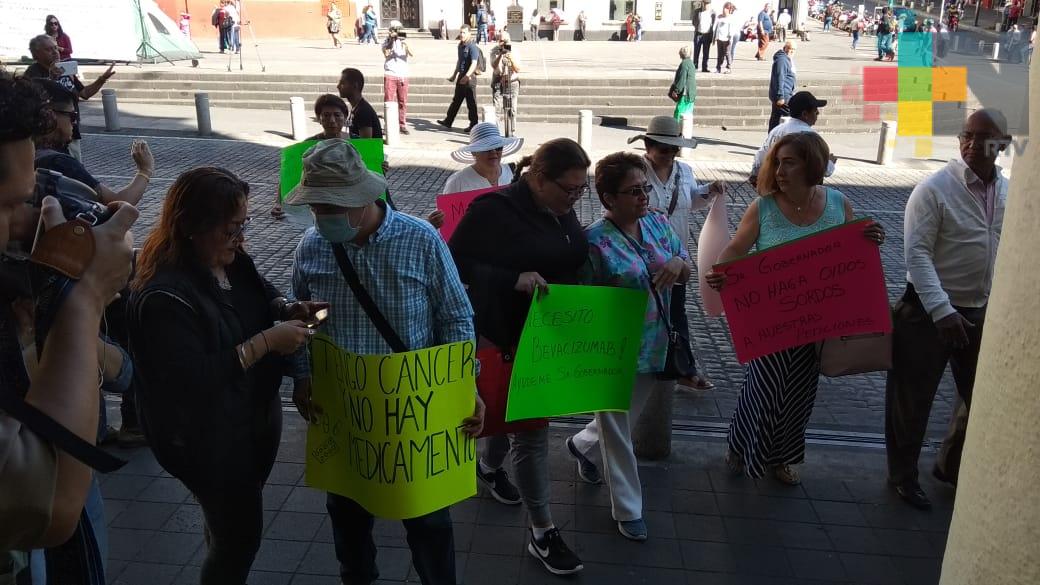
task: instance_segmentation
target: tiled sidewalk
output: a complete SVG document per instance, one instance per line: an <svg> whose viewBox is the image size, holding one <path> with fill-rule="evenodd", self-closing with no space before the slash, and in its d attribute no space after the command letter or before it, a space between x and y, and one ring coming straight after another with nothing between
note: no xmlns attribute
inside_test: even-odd
<svg viewBox="0 0 1040 585"><path fill-rule="evenodd" d="M650 539L644 543L629 542L619 535L611 519L607 486L580 483L569 457L561 450L564 431L554 428L551 458L553 514L567 541L585 561L585 571L571 578L552 577L526 551L525 514L521 506L503 506L483 493L452 507L459 583L500 585L554 583L688 585L817 585L837 583L929 585L937 582L952 508L953 490L923 477L922 482L937 507L931 512L918 512L899 502L884 484L884 451L810 445L801 487L785 487L774 481L731 477L722 460L723 442L676 440L670 460L640 467ZM182 485L163 471L147 449L119 452L132 462L102 482L110 535L109 583L129 585L196 585L204 550L200 509ZM298 415L286 411L282 448L265 493L265 535L249 585L339 585L338 569L322 494L303 485L303 427ZM378 521L376 526L382 584L417 582L400 522ZM921 469L929 469L931 458L926 456Z"/></svg>

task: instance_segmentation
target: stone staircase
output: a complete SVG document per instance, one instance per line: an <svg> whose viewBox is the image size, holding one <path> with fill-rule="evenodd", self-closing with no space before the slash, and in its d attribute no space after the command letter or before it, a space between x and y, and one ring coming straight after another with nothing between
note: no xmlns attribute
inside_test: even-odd
<svg viewBox="0 0 1040 585"><path fill-rule="evenodd" d="M211 106L249 109L286 109L291 96L302 96L308 104L321 93L336 93L334 77L248 74L207 74L168 72L122 72L105 86L117 90L118 99L123 102L143 102L160 105L193 105L195 92L208 92ZM652 116L672 113L674 105L666 95L669 84L668 80L604 79L574 79L566 80L526 79L522 82L519 104L519 122L575 123L579 109L590 109L600 125L644 127ZM767 96L768 81L710 77L699 81L694 120L697 127L764 128L770 112ZM864 120L864 105L847 86L857 83L854 78L836 77L832 79L803 81L799 86L830 102L820 117L818 127L834 132L865 132L878 130L879 122ZM453 88L446 80L439 78L411 78L408 111L409 117L433 121L442 118L451 99ZM368 77L364 96L381 111L382 77ZM491 103L489 79L482 79L478 87L478 105ZM895 116L895 104L883 104L879 110L882 117Z"/></svg>

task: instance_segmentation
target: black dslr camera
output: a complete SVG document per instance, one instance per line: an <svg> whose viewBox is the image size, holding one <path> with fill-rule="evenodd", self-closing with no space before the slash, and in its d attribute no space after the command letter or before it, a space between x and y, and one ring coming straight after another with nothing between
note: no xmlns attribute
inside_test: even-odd
<svg viewBox="0 0 1040 585"><path fill-rule="evenodd" d="M106 206L96 200L97 195L94 190L82 182L69 178L58 172L47 169L39 168L36 172L36 183L32 203L34 207L41 208L43 199L48 196L56 197L61 207L63 215L67 220L80 219L93 226L102 224L112 216L112 211Z"/></svg>

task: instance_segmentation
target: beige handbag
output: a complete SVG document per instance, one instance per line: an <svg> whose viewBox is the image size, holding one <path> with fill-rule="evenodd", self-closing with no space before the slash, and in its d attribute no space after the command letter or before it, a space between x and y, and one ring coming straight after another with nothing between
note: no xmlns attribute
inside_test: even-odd
<svg viewBox="0 0 1040 585"><path fill-rule="evenodd" d="M817 346L821 373L829 378L877 371L891 370L892 366L892 333L867 333L826 339Z"/></svg>

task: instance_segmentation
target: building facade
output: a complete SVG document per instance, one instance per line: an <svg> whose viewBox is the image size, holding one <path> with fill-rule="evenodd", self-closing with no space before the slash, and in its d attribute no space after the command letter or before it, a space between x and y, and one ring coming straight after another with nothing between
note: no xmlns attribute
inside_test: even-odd
<svg viewBox="0 0 1040 585"><path fill-rule="evenodd" d="M588 40L623 39L626 15L633 11L641 17L643 40L693 40L692 14L702 0L485 0L500 27L505 25L508 7L519 6L523 16L522 29L527 33L533 10L546 17L555 9L564 15L564 22L560 28L559 41L573 40L578 13L585 12ZM437 30L441 19L445 20L450 31L455 31L464 23L470 23L478 0L338 0L337 4L343 14L343 32L346 37L353 34L353 23L365 6L373 5L384 28L392 20L399 20L406 28ZM243 20L251 22L257 37L296 38L320 38L325 36L325 15L332 0L239 0ZM216 38L216 31L209 21L215 0L157 0L159 7L177 23L184 12L190 14L191 34L198 39ZM742 23L755 17L763 8L764 0L731 0L738 8L736 16ZM787 8L798 22L804 18L807 0L774 0L771 8L777 11ZM540 37L551 37L552 27L547 18L540 26ZM713 0L712 7L719 11L725 0Z"/></svg>

